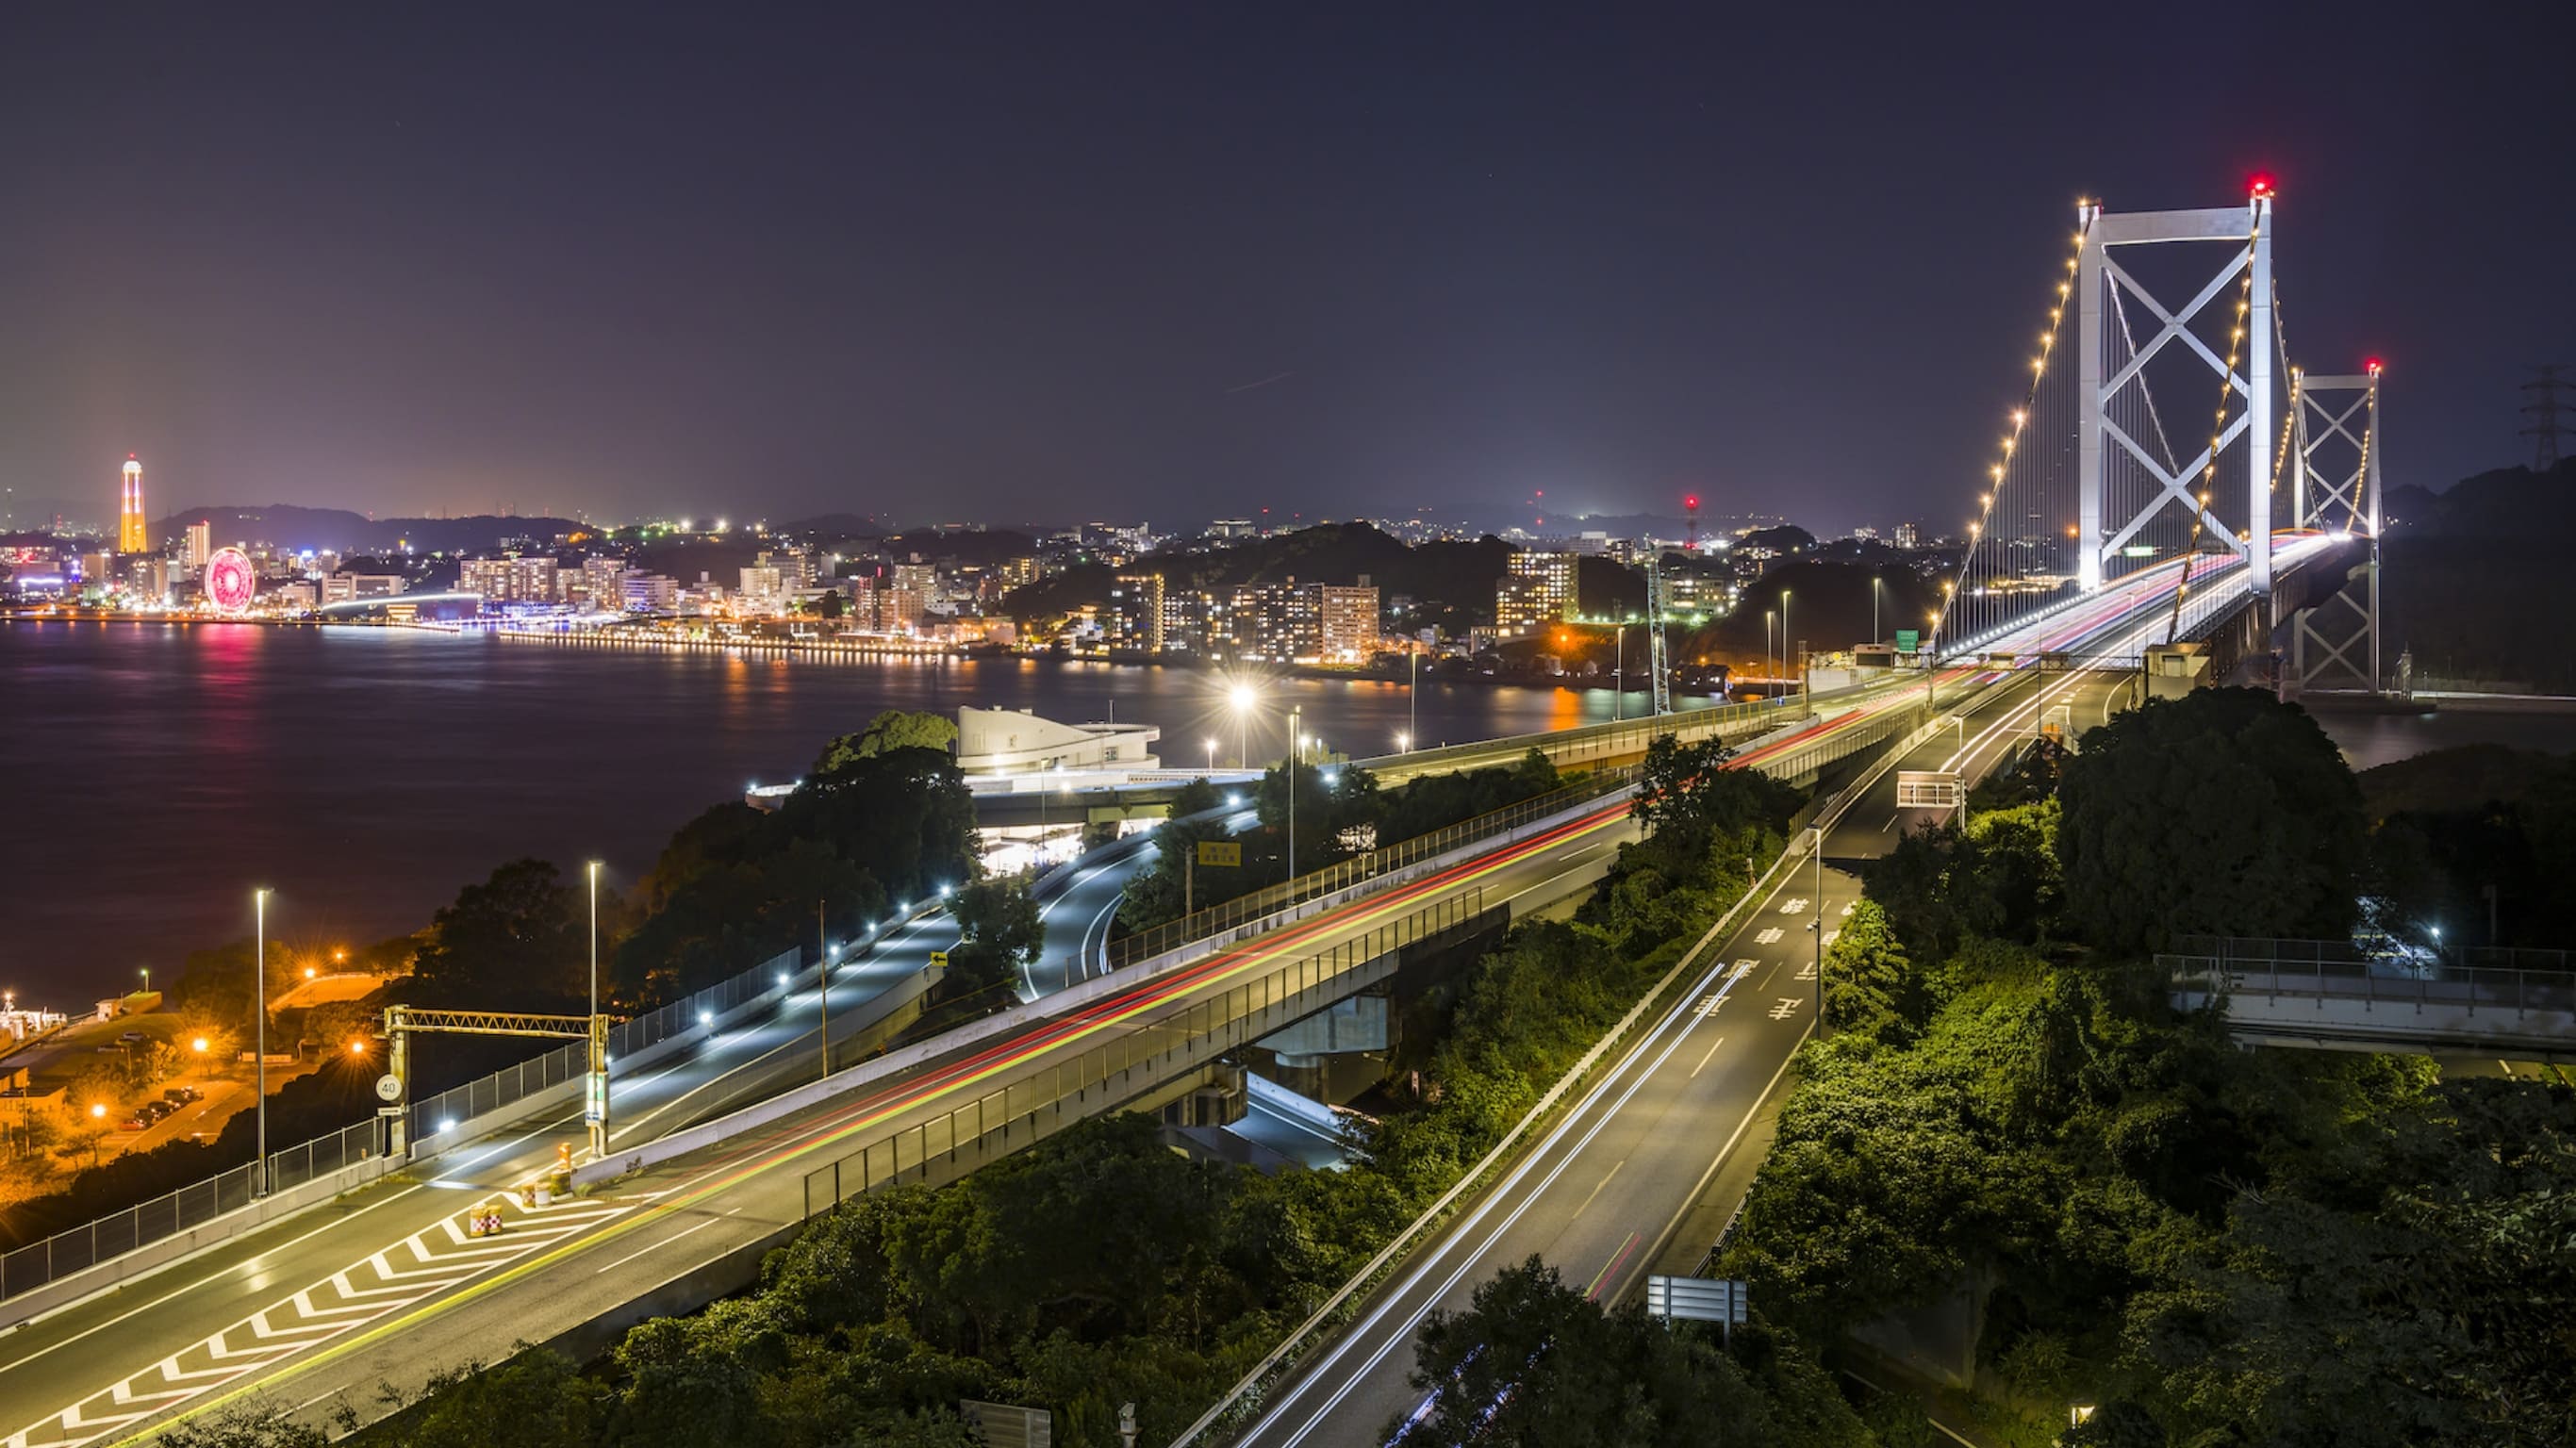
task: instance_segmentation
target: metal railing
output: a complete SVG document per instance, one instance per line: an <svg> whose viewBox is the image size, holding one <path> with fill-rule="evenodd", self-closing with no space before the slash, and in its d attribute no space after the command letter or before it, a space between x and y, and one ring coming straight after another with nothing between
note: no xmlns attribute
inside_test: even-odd
<svg viewBox="0 0 2576 1448"><path fill-rule="evenodd" d="M1794 694L1776 698L1670 712L1665 714L1462 744L1415 750L1404 754L1354 760L1357 767L1408 774L1438 771L1467 761L1490 759L1503 768L1534 746L1555 760L1643 753L1654 737L1670 733L1687 739L1700 734L1776 723L1799 708Z"/></svg>
<svg viewBox="0 0 2576 1448"><path fill-rule="evenodd" d="M1482 886L1458 894L1325 950L1279 962L1259 976L1151 1018L1117 1028L1105 1041L913 1125L903 1127L805 1175L802 1186L807 1219L861 1194L903 1182L952 1181L991 1160L1036 1142L1067 1124L1269 1034L1278 1026L1258 1021L1275 1010L1292 1019L1331 1003L1345 978L1423 940L1478 923L1484 915Z"/></svg>
<svg viewBox="0 0 2576 1448"><path fill-rule="evenodd" d="M411 1140L419 1144L457 1125L583 1075L588 1042L575 1041L416 1103L410 1115ZM695 1026L702 1016L718 1017L797 976L802 951L790 948L741 973L646 1014L620 1021L609 1027L607 1047L610 1062L659 1043Z"/></svg>
<svg viewBox="0 0 2576 1448"><path fill-rule="evenodd" d="M2187 936L2176 939L2174 955L2209 958L2231 966L2311 965L2321 963L2370 963L2417 972L2441 972L2457 967L2535 971L2569 971L2573 963L2567 950L2523 947L2451 947L2435 950L2371 933L2358 939L2326 940L2249 937Z"/></svg>
<svg viewBox="0 0 2576 1448"><path fill-rule="evenodd" d="M2576 974L2558 971L2486 967L2446 967L2433 975L2395 973L2366 961L2281 962L2254 969L2212 956L2160 954L2155 959L2176 989L2201 991L2213 996L2349 1000L2378 1004L2461 1007L2473 1014L2480 1009L2509 1010L2518 1016L2534 1012L2576 1013Z"/></svg>
<svg viewBox="0 0 2576 1448"><path fill-rule="evenodd" d="M1865 722L1763 760L1751 767L1776 777L1795 778L1859 751L1926 727L1925 706L1917 705L1910 707L1887 707Z"/></svg>
<svg viewBox="0 0 2576 1448"><path fill-rule="evenodd" d="M1245 924L1437 856L1468 843L1498 835L1621 789L1636 775L1633 766L1595 771L1577 783L1416 837L1348 858L1331 866L1274 884L1112 942L1108 950L1110 967L1116 969L1228 931Z"/></svg>
<svg viewBox="0 0 2576 1448"><path fill-rule="evenodd" d="M249 1163L0 1255L0 1301L177 1235L249 1205L261 1195L284 1191L379 1156L383 1147L379 1122L372 1118L269 1154L267 1193L257 1190L258 1163ZM581 1075L586 1042L575 1042L415 1103L410 1116L414 1156L438 1132ZM729 979L645 1015L620 1022L610 1030L610 1058L649 1047L693 1026L701 1012L720 1016L777 985L780 972L795 976L801 954L791 949Z"/></svg>

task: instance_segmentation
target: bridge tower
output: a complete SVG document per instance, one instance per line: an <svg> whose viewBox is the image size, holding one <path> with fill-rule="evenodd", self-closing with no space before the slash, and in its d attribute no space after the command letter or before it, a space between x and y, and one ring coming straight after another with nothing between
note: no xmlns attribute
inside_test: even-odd
<svg viewBox="0 0 2576 1448"><path fill-rule="evenodd" d="M2320 686L2354 684L2373 695L2385 691L2380 624L2381 525L2380 362L2371 360L2362 375L2292 376L2293 438L2297 458L2294 527L2349 537L2361 542L2367 553L2330 598L2296 615L2281 688L2286 697Z"/></svg>
<svg viewBox="0 0 2576 1448"><path fill-rule="evenodd" d="M2246 561L2254 593L2267 596L2272 586L2270 479L2264 457L2275 423L2272 371L2276 338L2272 278L2273 196L2269 182L2257 181L2243 207L2111 214L2092 201L2078 205L2081 241L2074 299L2078 314L2078 584L2085 593L2096 591L2142 529L2176 503ZM2243 410L2215 434L2215 444L2180 466L2163 439L2163 422L2142 373L2149 362L2175 344L2197 355L2228 395L2244 398ZM2178 308L2167 308L2122 262L2123 252L2169 243L2237 242L2232 259ZM2193 322L2242 278L2245 371L2238 373L2193 328ZM2225 454L2246 459L2246 514L2242 529L2221 523L2211 507L2197 502L2206 474ZM2133 461L2155 485L2149 497L2105 499L2105 442ZM2130 332L2122 293L2142 306L2158 330L2141 344ZM2178 420L2200 416L2201 396L2165 400ZM2140 418L2155 418L2152 430L2136 425Z"/></svg>

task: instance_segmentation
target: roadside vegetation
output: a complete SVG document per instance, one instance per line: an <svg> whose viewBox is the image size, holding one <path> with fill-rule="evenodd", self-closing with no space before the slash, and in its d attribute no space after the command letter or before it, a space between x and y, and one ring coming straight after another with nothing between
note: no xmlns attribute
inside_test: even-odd
<svg viewBox="0 0 2576 1448"><path fill-rule="evenodd" d="M1664 743L1647 767L1658 790L1650 836L1623 849L1610 876L1571 918L1518 925L1424 1016L1433 1027L1393 1111L1355 1129L1349 1169L1268 1174L1177 1155L1144 1116L1096 1118L945 1188L900 1187L845 1203L767 1260L758 1289L697 1314L645 1323L599 1363L575 1364L539 1348L452 1380L359 1435L361 1444L424 1448L471 1444L683 1448L967 1445L959 1399L1046 1404L1059 1444L1116 1448L1118 1406L1134 1402L1147 1443L1172 1438L1473 1164L1749 887L1744 861L1775 856L1800 795L1753 773L1721 770L1724 750ZM250 1413L191 1427L181 1448L292 1448L322 1439L276 1415Z"/></svg>
<svg viewBox="0 0 2576 1448"><path fill-rule="evenodd" d="M955 727L940 717L889 713L825 746L801 789L772 812L730 800L681 827L644 878L600 894L602 1005L623 1015L644 1012L816 940L818 903L835 938L846 939L893 907L975 879L973 805L945 745ZM373 1038L385 1004L576 1013L588 1009L589 898L585 883L548 861L521 858L464 887L419 933L382 942L333 967L384 974L385 986L360 1000L274 1014L268 1038L274 1054L312 1041L321 1064L272 1091L268 1140L286 1148L373 1117L385 1051ZM152 1040L91 1071L62 1108L0 1111L19 1131L0 1188L23 1196L0 1220L0 1249L18 1247L249 1163L255 1154L253 1113L238 1112L211 1141L180 1140L91 1165L100 1125L86 1106L107 1099L116 1110L250 1046L257 980L254 943L247 938L190 954L164 1005L184 1036ZM442 1036L413 1053L413 1091L421 1098L529 1056L526 1042ZM1028 940L1010 932L1009 890L984 891L995 942L969 966L985 973L1011 970ZM268 942L268 1000L284 998L323 957L285 940Z"/></svg>
<svg viewBox="0 0 2576 1448"><path fill-rule="evenodd" d="M1417 1444L1933 1443L1916 1401L1847 1386L1856 1416L1816 1411L1815 1383L1846 1367L1883 1377L1887 1349L1967 1362L1975 1390L1950 1395L1945 1412L1991 1441L2025 1445L2538 1445L2576 1442L2576 1094L2528 1080L2444 1079L2425 1057L2236 1048L2214 1016L2175 1013L2151 951L2181 933L2335 932L2388 909L2391 886L2458 887L2439 865L2403 883L2386 875L2392 821L2375 827L2338 755L2300 711L2243 691L2211 691L2137 712L2085 737L2052 793L1911 839L1865 874L1867 893L1827 954L1827 1037L1806 1047L1769 1157L1713 1274L1748 1281L1756 1321L1725 1355L1696 1326L1669 1331L1630 1308L1605 1316L1535 1264L1489 1284L1470 1313L1422 1333L1424 1382L1457 1381L1465 1411L1407 1439ZM2513 815L2518 838L2560 840L2576 820L2545 778ZM1941 1303L1974 1304L1939 1327Z"/></svg>

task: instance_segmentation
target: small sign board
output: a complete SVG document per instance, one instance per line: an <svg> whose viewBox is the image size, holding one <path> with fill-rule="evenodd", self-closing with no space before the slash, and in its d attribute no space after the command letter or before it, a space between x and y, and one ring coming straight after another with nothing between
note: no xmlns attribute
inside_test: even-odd
<svg viewBox="0 0 2576 1448"><path fill-rule="evenodd" d="M1199 865L1214 867L1239 867L1242 862L1242 845L1238 842L1201 841L1196 845L1196 860Z"/></svg>
<svg viewBox="0 0 2576 1448"><path fill-rule="evenodd" d="M1652 1275L1647 1280L1646 1310L1649 1316L1669 1321L1705 1321L1739 1326L1747 1321L1747 1288L1743 1281Z"/></svg>
<svg viewBox="0 0 2576 1448"><path fill-rule="evenodd" d="M391 1104L399 1101L403 1093L403 1084L400 1077L390 1072L379 1077L374 1088L381 1101Z"/></svg>
<svg viewBox="0 0 2576 1448"><path fill-rule="evenodd" d="M1963 803L1961 775L1954 771L1920 771L1900 770L1897 775L1897 804L1900 809L1918 809L1955 810Z"/></svg>
<svg viewBox="0 0 2576 1448"><path fill-rule="evenodd" d="M929 963L932 968L944 970L949 965L949 952L945 950L937 950L930 953Z"/></svg>
<svg viewBox="0 0 2576 1448"><path fill-rule="evenodd" d="M2061 744L2070 742L2072 731L2072 711L2069 705L2056 705L2046 709L2042 716L2039 728L2041 736Z"/></svg>
<svg viewBox="0 0 2576 1448"><path fill-rule="evenodd" d="M2122 549L2123 556L2131 558L2149 558L2154 556L2155 550L2151 545L2128 545Z"/></svg>
<svg viewBox="0 0 2576 1448"><path fill-rule="evenodd" d="M1913 629L1898 629L1895 635L1896 649L1901 653L1914 653L1920 651L1921 631Z"/></svg>
<svg viewBox="0 0 2576 1448"><path fill-rule="evenodd" d="M960 1415L989 1448L1052 1448L1051 1414L1045 1409L961 1399L959 1405Z"/></svg>
<svg viewBox="0 0 2576 1448"><path fill-rule="evenodd" d="M584 1118L587 1123L601 1123L607 1120L609 1087L607 1073L595 1071L587 1073L586 1077Z"/></svg>

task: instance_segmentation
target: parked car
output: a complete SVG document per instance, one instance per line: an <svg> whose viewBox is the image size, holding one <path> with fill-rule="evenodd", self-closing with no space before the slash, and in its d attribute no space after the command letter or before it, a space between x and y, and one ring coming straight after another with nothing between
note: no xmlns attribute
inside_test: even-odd
<svg viewBox="0 0 2576 1448"><path fill-rule="evenodd" d="M165 1088L163 1099L171 1104L174 1108L187 1105L203 1099L203 1093L196 1088L184 1086Z"/></svg>
<svg viewBox="0 0 2576 1448"><path fill-rule="evenodd" d="M139 1114L126 1119L122 1125L121 1129L127 1132L140 1132L148 1129L150 1123Z"/></svg>

